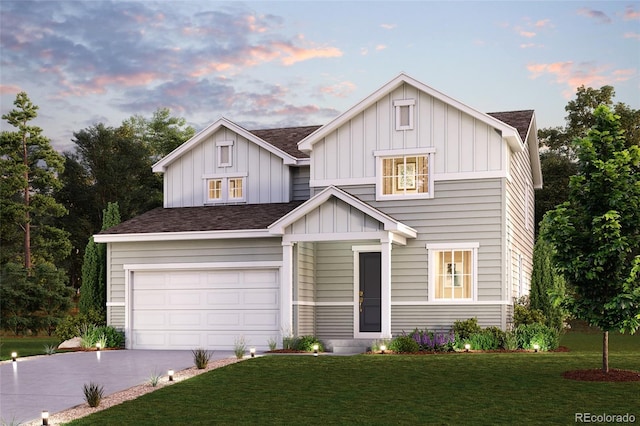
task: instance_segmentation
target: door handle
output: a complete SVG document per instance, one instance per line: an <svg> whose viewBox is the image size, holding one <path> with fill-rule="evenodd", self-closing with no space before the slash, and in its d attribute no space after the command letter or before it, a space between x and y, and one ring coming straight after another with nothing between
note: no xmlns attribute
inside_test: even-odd
<svg viewBox="0 0 640 426"><path fill-rule="evenodd" d="M360 291L359 294L359 312L363 312L362 306L364 298L363 295L363 291Z"/></svg>

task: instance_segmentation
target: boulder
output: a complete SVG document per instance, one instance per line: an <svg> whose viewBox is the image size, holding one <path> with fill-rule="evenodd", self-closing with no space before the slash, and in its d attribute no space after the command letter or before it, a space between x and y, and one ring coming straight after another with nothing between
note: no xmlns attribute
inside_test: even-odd
<svg viewBox="0 0 640 426"><path fill-rule="evenodd" d="M73 338L65 341L61 343L58 347L58 349L73 349L80 348L81 346L81 338L79 337L75 337Z"/></svg>

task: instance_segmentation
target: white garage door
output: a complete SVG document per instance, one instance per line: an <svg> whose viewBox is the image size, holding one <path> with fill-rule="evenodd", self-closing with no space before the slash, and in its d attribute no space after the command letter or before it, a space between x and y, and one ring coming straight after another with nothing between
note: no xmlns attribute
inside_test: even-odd
<svg viewBox="0 0 640 426"><path fill-rule="evenodd" d="M235 341L243 337L248 345L266 349L269 338L276 338L279 333L279 300L278 269L261 269L255 270L150 271L137 271L133 273L132 288L132 348L137 349L191 349L200 348L226 350L233 350Z"/></svg>

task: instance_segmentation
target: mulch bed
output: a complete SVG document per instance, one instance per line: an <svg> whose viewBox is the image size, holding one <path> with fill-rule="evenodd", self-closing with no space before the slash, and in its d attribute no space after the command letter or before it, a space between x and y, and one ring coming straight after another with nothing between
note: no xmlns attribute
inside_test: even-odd
<svg viewBox="0 0 640 426"><path fill-rule="evenodd" d="M616 382L631 382L640 381L640 372L628 370L610 369L608 373L604 373L601 369L588 369L586 370L576 370L564 372L562 376L566 379L581 381Z"/></svg>

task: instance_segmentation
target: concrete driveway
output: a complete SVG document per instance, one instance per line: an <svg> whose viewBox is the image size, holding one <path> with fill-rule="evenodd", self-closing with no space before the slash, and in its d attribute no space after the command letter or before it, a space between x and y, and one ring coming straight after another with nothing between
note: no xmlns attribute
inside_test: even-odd
<svg viewBox="0 0 640 426"><path fill-rule="evenodd" d="M15 362L5 361L0 364L0 424L16 424L40 419L42 410L47 410L52 414L84 403L83 385L92 382L104 386L105 396L147 382L152 374L166 375L169 368L177 371L194 366L192 351L142 350L110 350L98 352L83 352L63 353L47 356L20 358ZM214 351L211 361L235 356L231 351Z"/></svg>

